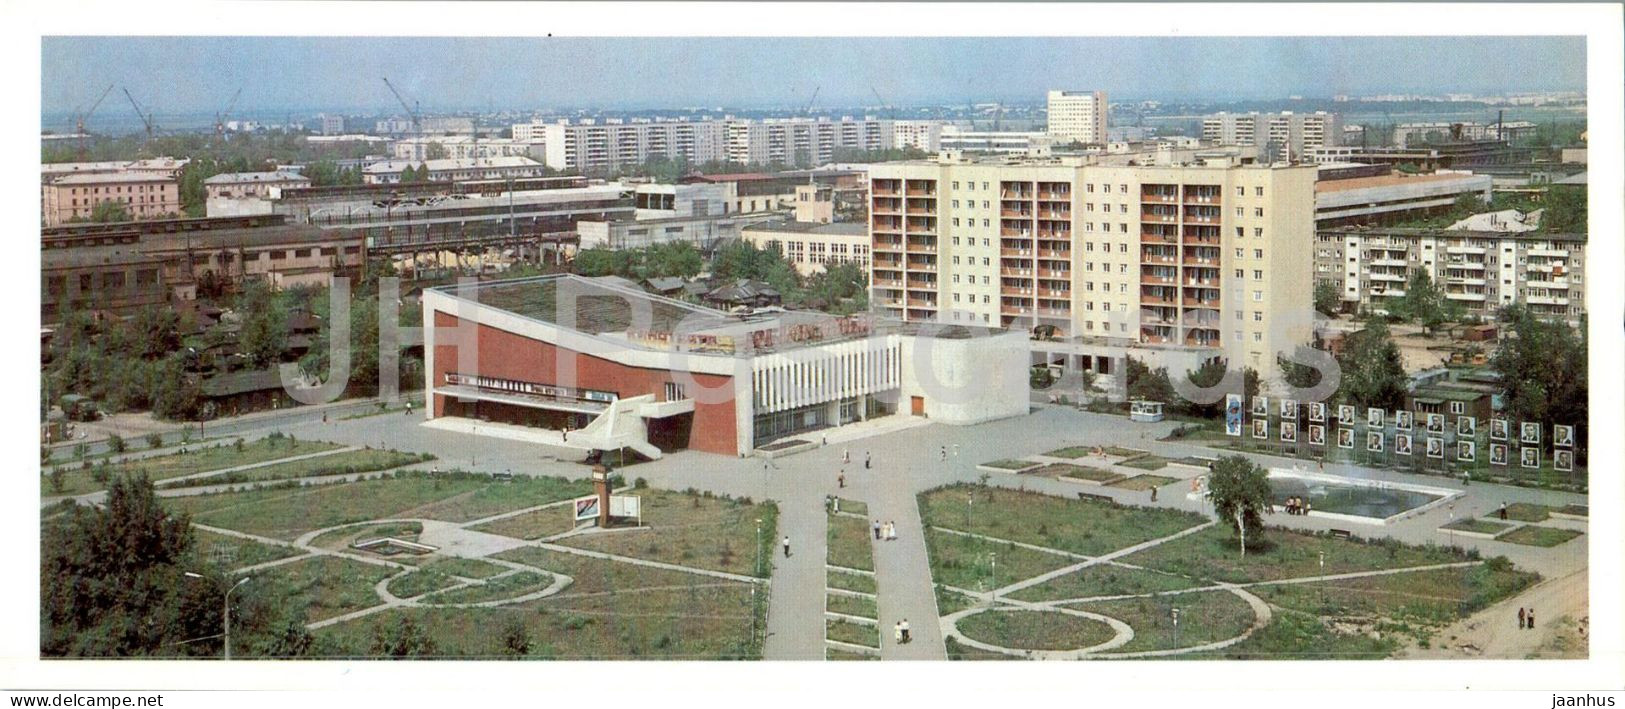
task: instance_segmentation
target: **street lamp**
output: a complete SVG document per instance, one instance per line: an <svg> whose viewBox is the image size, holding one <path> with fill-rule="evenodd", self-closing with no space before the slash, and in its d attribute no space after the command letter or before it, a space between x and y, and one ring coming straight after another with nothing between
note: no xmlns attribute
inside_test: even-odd
<svg viewBox="0 0 1625 709"><path fill-rule="evenodd" d="M1178 647L1180 638L1179 623L1180 610L1177 606L1172 609L1172 620L1174 628L1176 643Z"/></svg>
<svg viewBox="0 0 1625 709"><path fill-rule="evenodd" d="M224 660L231 660L230 631L230 608L229 601L231 593L239 587L249 582L250 577L244 577L225 591L223 603L223 628ZM192 572L184 572L184 576L196 579L204 579L202 575Z"/></svg>
<svg viewBox="0 0 1625 709"><path fill-rule="evenodd" d="M762 526L763 522L762 518L755 518L757 535L756 554L755 570L759 577L762 571L761 564L761 557L763 541L762 538Z"/></svg>

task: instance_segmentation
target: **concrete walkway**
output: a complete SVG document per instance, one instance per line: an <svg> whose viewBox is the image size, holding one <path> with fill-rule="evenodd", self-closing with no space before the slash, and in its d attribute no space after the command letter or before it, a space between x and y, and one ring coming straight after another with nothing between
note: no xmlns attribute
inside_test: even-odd
<svg viewBox="0 0 1625 709"><path fill-rule="evenodd" d="M819 497L814 504L802 494L779 505L779 539L768 539L764 552L772 559L771 592L763 654L767 660L823 660L825 655L824 640L825 632L824 621L828 519ZM791 538L791 555L785 558L781 543L784 536Z"/></svg>

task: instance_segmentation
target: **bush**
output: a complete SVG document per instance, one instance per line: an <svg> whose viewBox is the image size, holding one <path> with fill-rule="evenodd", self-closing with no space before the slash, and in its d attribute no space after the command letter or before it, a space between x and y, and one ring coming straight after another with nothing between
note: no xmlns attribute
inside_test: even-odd
<svg viewBox="0 0 1625 709"><path fill-rule="evenodd" d="M645 489L648 487L648 483L646 479L642 477L637 477L634 481L633 485L635 489Z"/></svg>
<svg viewBox="0 0 1625 709"><path fill-rule="evenodd" d="M148 448L160 448L163 444L163 440L161 434L154 432L146 435L145 440Z"/></svg>
<svg viewBox="0 0 1625 709"><path fill-rule="evenodd" d="M107 444L110 451L114 453L121 453L125 452L127 445L124 439L119 434L110 434L107 440Z"/></svg>

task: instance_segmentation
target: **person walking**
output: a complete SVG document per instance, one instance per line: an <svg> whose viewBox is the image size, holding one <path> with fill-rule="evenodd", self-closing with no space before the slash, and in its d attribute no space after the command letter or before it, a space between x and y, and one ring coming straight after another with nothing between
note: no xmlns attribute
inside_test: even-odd
<svg viewBox="0 0 1625 709"><path fill-rule="evenodd" d="M1533 607L1529 607L1527 613L1527 629L1533 629L1536 627L1535 622L1535 610ZM906 626L905 628L905 639L906 637Z"/></svg>
<svg viewBox="0 0 1625 709"><path fill-rule="evenodd" d="M871 469L871 456L869 452L865 450L865 454L864 465L865 469Z"/></svg>
<svg viewBox="0 0 1625 709"><path fill-rule="evenodd" d="M881 540L882 536L881 531L881 522L877 519L872 521L872 527L873 535L875 540Z"/></svg>
<svg viewBox="0 0 1625 709"><path fill-rule="evenodd" d="M849 449L843 449L842 454L842 464L850 464L850 453Z"/></svg>
<svg viewBox="0 0 1625 709"><path fill-rule="evenodd" d="M901 641L903 644L907 644L911 642L911 628L908 621L905 617L901 622Z"/></svg>
<svg viewBox="0 0 1625 709"><path fill-rule="evenodd" d="M783 552L785 557L788 558L790 555L790 538L787 536L785 536L782 541Z"/></svg>
<svg viewBox="0 0 1625 709"><path fill-rule="evenodd" d="M1508 514L1507 505L1504 501L1500 506L1498 511L1499 519L1503 520L1503 521L1508 519Z"/></svg>
<svg viewBox="0 0 1625 709"><path fill-rule="evenodd" d="M897 529L894 521L889 521L887 525L888 529L888 540L897 540Z"/></svg>
<svg viewBox="0 0 1625 709"><path fill-rule="evenodd" d="M894 623L894 641L900 644L903 642L903 637L902 622L900 621Z"/></svg>
<svg viewBox="0 0 1625 709"><path fill-rule="evenodd" d="M839 473L837 478L838 484L838 488L844 489L846 484L846 479L843 471Z"/></svg>
<svg viewBox="0 0 1625 709"><path fill-rule="evenodd" d="M942 446L940 450L940 460L944 462L947 460L947 450L946 446Z"/></svg>
<svg viewBox="0 0 1625 709"><path fill-rule="evenodd" d="M1525 628L1526 620L1526 615L1525 608L1520 607L1517 612L1518 628L1523 629Z"/></svg>
<svg viewBox="0 0 1625 709"><path fill-rule="evenodd" d="M408 417L412 414L413 407L411 401L407 401L405 405L405 413Z"/></svg>
<svg viewBox="0 0 1625 709"><path fill-rule="evenodd" d="M821 434L821 446L827 446L828 441L827 440L827 433L823 433L825 434Z"/></svg>

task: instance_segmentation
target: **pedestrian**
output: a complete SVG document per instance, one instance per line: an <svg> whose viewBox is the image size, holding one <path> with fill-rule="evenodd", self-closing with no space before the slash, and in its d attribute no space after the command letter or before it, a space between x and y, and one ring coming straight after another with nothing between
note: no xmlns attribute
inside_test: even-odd
<svg viewBox="0 0 1625 709"><path fill-rule="evenodd" d="M1517 612L1518 625L1519 629L1524 629L1526 624L1526 613L1524 608L1520 607Z"/></svg>
<svg viewBox="0 0 1625 709"><path fill-rule="evenodd" d="M881 540L881 522L877 519L872 521L872 527L873 535L875 540Z"/></svg>
<svg viewBox="0 0 1625 709"><path fill-rule="evenodd" d="M947 459L947 450L946 446L942 446L940 452L940 460L945 462Z"/></svg>
<svg viewBox="0 0 1625 709"><path fill-rule="evenodd" d="M790 538L787 536L785 536L782 541L783 551L785 557L788 558L790 555Z"/></svg>
<svg viewBox="0 0 1625 709"><path fill-rule="evenodd" d="M1158 502L1158 488L1154 486L1150 488L1150 498L1153 503Z"/></svg>
<svg viewBox="0 0 1625 709"><path fill-rule="evenodd" d="M888 522L889 532L889 540L897 540L897 529L894 521Z"/></svg>
<svg viewBox="0 0 1625 709"><path fill-rule="evenodd" d="M1324 458L1317 459L1318 470L1323 473L1325 469L1324 464Z"/></svg>
<svg viewBox="0 0 1625 709"><path fill-rule="evenodd" d="M413 407L411 401L407 401L405 407L405 414L409 416L412 414Z"/></svg>
<svg viewBox="0 0 1625 709"><path fill-rule="evenodd" d="M568 439L569 428L565 427L562 431L562 440L567 443ZM741 455L743 456L743 452Z"/></svg>
<svg viewBox="0 0 1625 709"><path fill-rule="evenodd" d="M846 479L843 471L839 473L837 479L839 488L844 489L845 487Z"/></svg>
<svg viewBox="0 0 1625 709"><path fill-rule="evenodd" d="M901 635L902 637L901 642L906 644L911 642L911 629L908 621L906 618L901 621Z"/></svg>
<svg viewBox="0 0 1625 709"><path fill-rule="evenodd" d="M1535 608L1529 607L1527 613L1527 629L1533 629L1536 627L1535 622ZM906 637L906 626L905 628L905 639Z"/></svg>
<svg viewBox="0 0 1625 709"><path fill-rule="evenodd" d="M850 464L850 454L849 449L843 449L842 456L842 464Z"/></svg>
<svg viewBox="0 0 1625 709"><path fill-rule="evenodd" d="M871 469L871 458L870 453L866 450L864 463L865 469Z"/></svg>
<svg viewBox="0 0 1625 709"><path fill-rule="evenodd" d="M903 642L903 637L902 622L898 621L897 623L894 623L894 641L900 644Z"/></svg>
<svg viewBox="0 0 1625 709"><path fill-rule="evenodd" d="M1508 512L1506 502L1502 502L1500 506L1498 514L1501 520L1508 520Z"/></svg>
<svg viewBox="0 0 1625 709"><path fill-rule="evenodd" d="M327 412L324 411L322 415L322 422L324 425L328 423L328 416Z"/></svg>
<svg viewBox="0 0 1625 709"><path fill-rule="evenodd" d="M821 435L821 446L827 446L827 433Z"/></svg>

